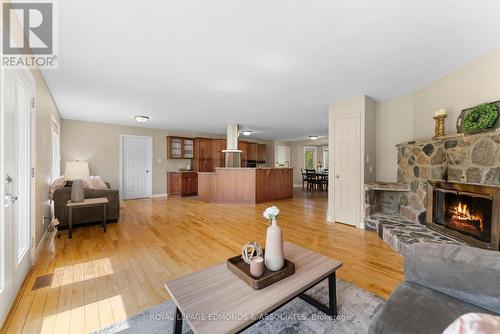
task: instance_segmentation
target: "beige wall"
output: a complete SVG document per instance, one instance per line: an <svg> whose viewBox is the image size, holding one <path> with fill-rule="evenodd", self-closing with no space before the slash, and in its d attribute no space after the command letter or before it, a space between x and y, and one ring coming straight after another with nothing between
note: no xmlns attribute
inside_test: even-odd
<svg viewBox="0 0 500 334"><path fill-rule="evenodd" d="M377 152L383 152L377 161L377 179L381 181L396 181L396 154L395 145L405 141L432 137L434 133L434 123L433 116L435 111L441 108L446 108L448 115L446 122L446 133L456 133L456 121L462 110L486 102L500 100L500 47L492 52L487 54L417 91L405 96L382 101L377 103Z"/></svg>
<svg viewBox="0 0 500 334"><path fill-rule="evenodd" d="M105 181L110 182L113 188L119 189L119 145L120 135L133 135L153 137L153 194L165 194L167 190L167 181L166 172L175 171L181 167L185 168L191 164L191 160L177 159L167 159L166 146L166 136L174 135L190 137L199 136L213 138L225 138L224 135L216 136L199 133L186 133L174 132L166 130L141 127L136 127L68 120L63 120L61 128L62 163L63 162L62 172L64 172L64 162L80 160L89 162L91 173L95 175L100 175ZM259 141L251 138L245 138L245 140L268 144L269 151L270 142Z"/></svg>
<svg viewBox="0 0 500 334"><path fill-rule="evenodd" d="M120 135L132 135L153 137L153 194L166 194L167 171L174 171L181 167L185 168L191 164L191 160L177 159L167 159L166 152L166 136L173 135L187 135L182 133L175 133L163 130L140 127L123 126L107 124L67 120L62 120L61 133L62 171L64 174L64 166L65 162L79 160L89 162L91 174L101 176L105 181L110 182L113 188L119 189L119 157Z"/></svg>
<svg viewBox="0 0 500 334"><path fill-rule="evenodd" d="M449 133L456 133L456 121L462 110L476 105L481 103L495 101L500 99L500 47L494 51L466 65L441 79L434 82L413 94L413 129L414 139L419 139L432 137L434 133L434 123L433 116L435 111L441 108L445 108L449 114L446 120L446 131Z"/></svg>
<svg viewBox="0 0 500 334"><path fill-rule="evenodd" d="M31 70L36 82L36 159L35 182L35 236L36 244L38 245L49 224L49 220L42 217L51 217L51 207L48 196L51 179L51 173L52 165L51 161L52 143L51 131L53 122L59 126L60 122L59 112L49 89L40 70Z"/></svg>
<svg viewBox="0 0 500 334"><path fill-rule="evenodd" d="M397 173L397 152L395 144L413 139L413 129L412 122L413 118L412 95L406 95L400 97L376 103L376 151L377 155L376 166L376 178L378 181L391 182L395 182Z"/></svg>

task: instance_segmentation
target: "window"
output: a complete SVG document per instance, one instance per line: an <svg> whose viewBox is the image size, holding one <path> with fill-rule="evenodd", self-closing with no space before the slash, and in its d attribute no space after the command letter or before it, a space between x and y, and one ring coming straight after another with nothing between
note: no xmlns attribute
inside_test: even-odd
<svg viewBox="0 0 500 334"><path fill-rule="evenodd" d="M304 169L316 169L316 147L312 146L305 146L304 149Z"/></svg>
<svg viewBox="0 0 500 334"><path fill-rule="evenodd" d="M323 166L325 169L329 169L329 150L328 146L324 146L323 149Z"/></svg>
<svg viewBox="0 0 500 334"><path fill-rule="evenodd" d="M285 166L283 165L287 164L289 165L290 159L290 147L288 146L278 145L277 148L277 154L276 165L281 166Z"/></svg>
<svg viewBox="0 0 500 334"><path fill-rule="evenodd" d="M51 149L52 153L51 160L51 177L52 181L61 176L60 169L60 164L61 160L60 153L60 144L59 133L57 123L56 125L54 121L53 124L51 134L52 143L51 144Z"/></svg>

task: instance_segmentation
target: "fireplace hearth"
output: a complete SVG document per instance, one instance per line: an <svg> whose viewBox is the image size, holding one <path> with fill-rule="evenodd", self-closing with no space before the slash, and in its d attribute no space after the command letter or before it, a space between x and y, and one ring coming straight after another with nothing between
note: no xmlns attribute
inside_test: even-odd
<svg viewBox="0 0 500 334"><path fill-rule="evenodd" d="M471 245L478 247L495 250L499 250L500 232L499 212L500 208L500 187L472 184L438 181L428 181L427 207L426 222L428 227L442 233L461 240Z"/></svg>

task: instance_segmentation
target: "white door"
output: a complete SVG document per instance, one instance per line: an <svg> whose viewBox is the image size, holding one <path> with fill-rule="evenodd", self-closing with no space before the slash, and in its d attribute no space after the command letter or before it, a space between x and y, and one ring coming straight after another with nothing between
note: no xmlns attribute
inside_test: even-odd
<svg viewBox="0 0 500 334"><path fill-rule="evenodd" d="M4 95L2 134L3 153L2 160L2 175L4 200L2 217L4 222L1 229L2 244L0 263L0 324L4 319L32 264L31 252L32 248L32 205L34 192L33 187L34 166L33 162L32 149L34 110L34 98L35 86L33 77L28 70L10 70L5 70L3 83Z"/></svg>
<svg viewBox="0 0 500 334"><path fill-rule="evenodd" d="M151 197L152 193L152 137L121 135L122 155L122 186L121 188L122 198L127 199Z"/></svg>
<svg viewBox="0 0 500 334"><path fill-rule="evenodd" d="M336 115L334 121L334 171L333 175L334 185L333 189L334 203L333 218L337 222L358 226L360 219L359 215L360 195L360 134L361 118L359 113L352 113L354 114Z"/></svg>

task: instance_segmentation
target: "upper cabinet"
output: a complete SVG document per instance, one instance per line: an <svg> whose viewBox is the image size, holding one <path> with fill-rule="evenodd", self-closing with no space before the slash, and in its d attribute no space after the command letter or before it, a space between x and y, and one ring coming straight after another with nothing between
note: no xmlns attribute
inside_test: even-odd
<svg viewBox="0 0 500 334"><path fill-rule="evenodd" d="M194 138L167 136L167 159L192 159L192 165L195 171L199 171L210 172L214 170L214 167L224 167L225 163L225 157L222 151L226 149L227 145L226 139L220 139L202 138L200 137ZM264 144L260 144L244 141L239 141L238 148L242 151L241 156L242 166L246 166L246 161L253 160L261 164L267 160L267 146Z"/></svg>
<svg viewBox="0 0 500 334"><path fill-rule="evenodd" d="M247 160L258 160L258 144L256 143L248 143L247 145L248 151L247 156Z"/></svg>
<svg viewBox="0 0 500 334"><path fill-rule="evenodd" d="M226 149L227 145L226 144L226 140L224 139L214 139L213 142L213 157L214 161L216 160L220 161L224 161L224 154L222 151Z"/></svg>
<svg viewBox="0 0 500 334"><path fill-rule="evenodd" d="M194 142L192 138L181 137L167 136L167 159L192 159L194 155Z"/></svg>
<svg viewBox="0 0 500 334"><path fill-rule="evenodd" d="M258 144L257 147L257 160L260 162L266 162L267 160L267 145L265 144Z"/></svg>
<svg viewBox="0 0 500 334"><path fill-rule="evenodd" d="M194 159L208 160L212 160L213 158L213 141L215 140L208 138L196 138L194 139L195 145L195 150Z"/></svg>
<svg viewBox="0 0 500 334"><path fill-rule="evenodd" d="M241 155L241 159L242 161L253 160L258 160L258 144L256 143L249 142L243 141L239 141L238 146L238 148L242 151Z"/></svg>
<svg viewBox="0 0 500 334"><path fill-rule="evenodd" d="M243 141L239 141L238 144L238 149L242 151L241 154L241 160L242 162L248 160L248 148L247 146L248 142Z"/></svg>

